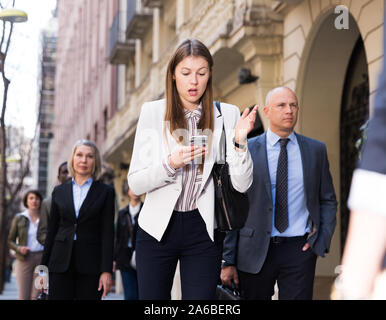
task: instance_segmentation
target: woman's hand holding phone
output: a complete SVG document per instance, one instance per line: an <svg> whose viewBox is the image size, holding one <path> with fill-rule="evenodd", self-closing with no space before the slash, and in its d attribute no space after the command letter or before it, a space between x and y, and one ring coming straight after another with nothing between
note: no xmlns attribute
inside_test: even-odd
<svg viewBox="0 0 386 320"><path fill-rule="evenodd" d="M171 166L175 169L177 169L185 166L190 163L195 159L202 157L206 152L206 144L196 145L198 144L193 144L189 146L179 146L173 153L169 155L169 159L168 159Z"/></svg>

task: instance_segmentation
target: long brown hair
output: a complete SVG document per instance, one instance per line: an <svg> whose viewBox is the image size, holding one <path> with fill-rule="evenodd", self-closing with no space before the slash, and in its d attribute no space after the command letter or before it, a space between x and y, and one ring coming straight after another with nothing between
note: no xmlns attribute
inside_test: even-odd
<svg viewBox="0 0 386 320"><path fill-rule="evenodd" d="M184 114L184 109L178 93L175 81L173 78L176 66L185 58L189 56L202 57L208 62L209 68L209 77L206 88L201 98L202 111L200 120L197 127L198 130L213 132L214 125L213 106L213 96L212 77L213 59L207 47L201 42L195 39L187 39L180 44L170 60L167 68L166 81L166 110L164 119L169 125L170 132L179 143L182 137L177 138L174 134L176 129L187 129L187 123Z"/></svg>

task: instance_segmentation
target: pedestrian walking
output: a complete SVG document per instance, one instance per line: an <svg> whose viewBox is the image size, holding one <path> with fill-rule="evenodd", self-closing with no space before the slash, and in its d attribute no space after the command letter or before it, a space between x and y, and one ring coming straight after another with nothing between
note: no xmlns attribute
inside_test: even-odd
<svg viewBox="0 0 386 320"><path fill-rule="evenodd" d="M114 189L98 180L101 170L101 160L99 152L95 144L87 140L80 140L74 144L68 163L69 171L72 179L54 188L52 195L52 202L47 234L42 261L42 265L48 266L49 274L49 300L98 300L106 296L111 289L112 281L113 252L114 238L114 202L115 196Z"/></svg>
<svg viewBox="0 0 386 320"><path fill-rule="evenodd" d="M135 250L136 236L138 228L138 219L143 203L141 202L140 197L132 192L129 187L128 194L130 201L129 205L119 211L116 232L114 263L115 269L120 270L124 292L124 300L138 300L138 294L137 275L135 261Z"/></svg>
<svg viewBox="0 0 386 320"><path fill-rule="evenodd" d="M256 115L256 108L251 112L247 109L240 119L240 110L235 106L221 102L221 112L214 106L212 84L213 60L208 48L198 40L188 39L181 43L172 56L167 67L165 99L145 103L142 107L137 127L132 158L128 175L128 185L136 195L146 193L146 198L138 220L139 224L136 247L136 261L140 299L169 299L177 263L180 262L182 299L213 299L220 272L220 268L223 234L217 230L214 214L214 185L211 171L220 151L220 138L224 123L228 145L227 160L229 164L233 187L241 192L245 192L252 183L252 163L246 143L247 134L252 130ZM192 136L201 135L196 139L191 143Z"/></svg>
<svg viewBox="0 0 386 320"><path fill-rule="evenodd" d="M9 248L15 251L16 265L16 275L18 291L18 300L36 300L40 291L34 286L34 279L38 276L34 272L36 266L40 265L40 261L42 257L43 247L37 240L37 231L40 215L40 208L42 197L38 190L28 190L23 198L23 203L26 208L26 210L18 214L13 218L10 229L8 239L8 244Z"/></svg>
<svg viewBox="0 0 386 320"><path fill-rule="evenodd" d="M224 261L221 277L223 282L229 285L231 281L239 283L241 294L245 299L260 300L270 300L274 293L274 285L277 280L279 291L279 299L288 300L300 299L305 300L312 299L316 260L318 256L324 257L328 251L336 223L337 202L328 163L326 147L322 142L294 133L299 108L296 94L286 86L272 89L267 95L264 112L269 121L269 127L265 133L249 140L248 144L253 162L253 183L248 192L250 206L248 218L244 227L239 231L228 232L225 240L223 257Z"/></svg>
<svg viewBox="0 0 386 320"><path fill-rule="evenodd" d="M342 273L336 284L333 297L337 299L386 299L386 289L385 285L386 271L386 203L384 199L386 186L386 67L385 61L379 80L379 86L375 95L373 116L370 120L367 135L362 154L361 160L354 172L348 202L350 210L350 220L347 238L342 261ZM384 23L384 53L386 48L386 27ZM386 12L385 6L384 17Z"/></svg>

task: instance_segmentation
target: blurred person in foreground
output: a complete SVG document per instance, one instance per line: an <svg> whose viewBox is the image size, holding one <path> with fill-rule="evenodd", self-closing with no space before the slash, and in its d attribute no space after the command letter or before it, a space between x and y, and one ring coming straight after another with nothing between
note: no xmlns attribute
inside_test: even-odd
<svg viewBox="0 0 386 320"><path fill-rule="evenodd" d="M143 204L140 199L140 197L132 192L130 188L128 190L128 195L130 199L130 204L120 211L117 222L114 262L115 269L120 270L124 292L124 300L138 300L138 294L137 275L135 261L135 245L136 235L138 228L138 218Z"/></svg>
<svg viewBox="0 0 386 320"><path fill-rule="evenodd" d="M38 240L40 244L44 245L45 240L46 238L48 222L50 216L50 212L52 196L50 195L42 201L40 216L40 219L37 232L37 240ZM67 164L67 160L66 162L61 163L58 169L58 174L57 178L60 185L61 184L71 179L69 175Z"/></svg>
<svg viewBox="0 0 386 320"><path fill-rule="evenodd" d="M40 208L42 197L38 190L30 190L24 195L23 202L24 205L27 209L14 217L10 228L8 239L8 244L9 248L15 251L16 263L16 275L18 290L18 300L36 300L40 291L34 286L34 280L38 274L34 274L35 267L39 265L42 257L43 247L37 240L37 231L40 215Z"/></svg>
<svg viewBox="0 0 386 320"><path fill-rule="evenodd" d="M115 193L113 188L98 180L101 172L101 159L100 154L95 144L87 140L79 140L74 145L68 162L68 166L72 179L54 188L52 195L52 201L47 234L42 261L42 265L48 266L49 272L49 292L48 299L53 300L100 300L102 296L106 297L112 286L113 249L114 241L114 205Z"/></svg>
<svg viewBox="0 0 386 320"><path fill-rule="evenodd" d="M342 261L341 274L338 278L333 288L332 299L386 299L386 261L385 257L386 241L386 203L385 199L386 193L386 66L384 62L382 72L379 79L379 87L375 96L373 117L370 121L360 163L354 172L348 201L348 205L351 211L348 234ZM386 39L384 37L384 53ZM384 24L384 36L386 31Z"/></svg>

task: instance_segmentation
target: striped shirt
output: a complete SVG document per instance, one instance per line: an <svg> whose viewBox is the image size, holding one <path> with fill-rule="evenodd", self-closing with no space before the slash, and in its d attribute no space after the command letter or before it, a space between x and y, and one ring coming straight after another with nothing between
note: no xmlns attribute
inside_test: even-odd
<svg viewBox="0 0 386 320"><path fill-rule="evenodd" d="M198 193L200 189L202 180L202 174L200 170L199 171L199 166L192 161L189 165L184 166L182 169L182 190L174 209L176 211L180 211L184 212L193 210L197 208L197 203ZM197 109L192 111L185 109L184 111L187 122L189 134L189 138L194 135L197 135L197 126L201 116L201 112L202 108L201 103ZM163 161L163 165L167 173L170 178L176 174L176 170L172 167L168 161Z"/></svg>

